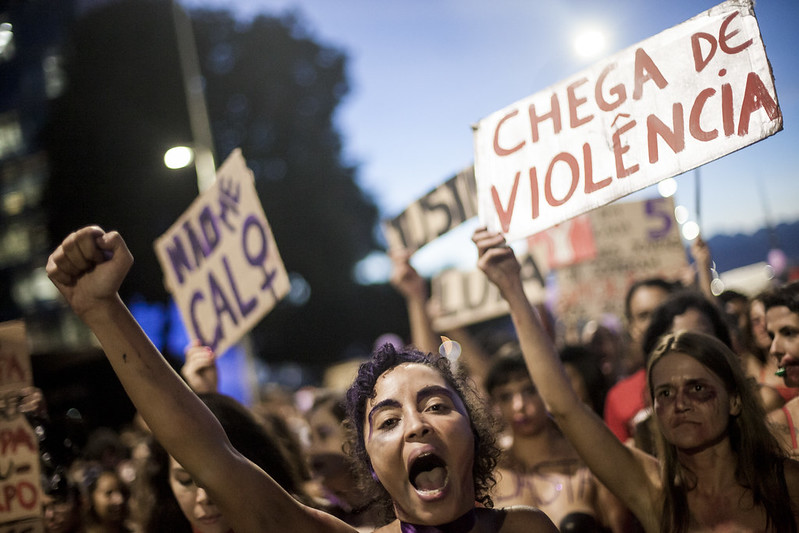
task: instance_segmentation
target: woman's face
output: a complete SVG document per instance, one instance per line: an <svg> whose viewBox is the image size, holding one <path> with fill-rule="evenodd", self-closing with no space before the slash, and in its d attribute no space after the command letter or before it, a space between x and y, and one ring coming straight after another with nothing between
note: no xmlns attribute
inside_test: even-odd
<svg viewBox="0 0 799 533"><path fill-rule="evenodd" d="M766 328L766 313L764 305L760 300L753 300L750 305L749 313L751 325L751 332L757 346L761 349L767 351L771 345L771 339Z"/></svg>
<svg viewBox="0 0 799 533"><path fill-rule="evenodd" d="M312 471L328 489L336 492L353 489L353 482L348 461L342 450L345 439L345 431L343 425L328 407L320 407L312 412L307 419L310 429L310 443L308 451Z"/></svg>
<svg viewBox="0 0 799 533"><path fill-rule="evenodd" d="M96 486L91 495L92 508L98 519L104 523L121 523L126 519L127 513L127 499L125 487L116 475L111 472L103 472L98 479Z"/></svg>
<svg viewBox="0 0 799 533"><path fill-rule="evenodd" d="M697 451L722 441L726 436L730 416L740 413L740 403L737 397L731 397L727 392L723 382L718 376L691 356L678 352L672 352L659 359L652 369L652 382L654 394L654 409L662 432L668 442L685 452Z"/></svg>
<svg viewBox="0 0 799 533"><path fill-rule="evenodd" d="M455 519L474 506L475 494L472 472L474 457L474 437L468 415L462 400L435 369L422 364L406 363L388 370L377 379L374 390L375 396L367 401L364 428L365 446L377 478L392 498L397 516L404 521L425 525L438 525Z"/></svg>
<svg viewBox="0 0 799 533"><path fill-rule="evenodd" d="M56 499L44 493L43 498L43 515L44 529L46 533L71 533L80 529L80 507L76 498L70 497L63 499Z"/></svg>
<svg viewBox="0 0 799 533"><path fill-rule="evenodd" d="M501 418L510 428L514 435L521 436L533 436L538 434L547 427L549 417L544 403L529 377L524 375L520 375L511 379L505 384L495 387L491 395L493 404L498 408Z"/></svg>
<svg viewBox="0 0 799 533"><path fill-rule="evenodd" d="M169 479L172 490L181 510L190 523L195 533L228 533L231 528L219 510L203 488L197 486L188 472L170 456L169 467Z"/></svg>

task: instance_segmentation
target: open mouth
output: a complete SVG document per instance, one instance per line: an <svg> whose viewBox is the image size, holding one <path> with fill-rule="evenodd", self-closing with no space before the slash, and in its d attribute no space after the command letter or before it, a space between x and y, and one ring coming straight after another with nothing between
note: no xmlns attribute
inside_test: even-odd
<svg viewBox="0 0 799 533"><path fill-rule="evenodd" d="M432 453L426 453L416 458L410 466L409 477L411 483L416 490L421 493L432 493L440 491L447 485L448 479L448 474L446 463L439 457Z"/></svg>

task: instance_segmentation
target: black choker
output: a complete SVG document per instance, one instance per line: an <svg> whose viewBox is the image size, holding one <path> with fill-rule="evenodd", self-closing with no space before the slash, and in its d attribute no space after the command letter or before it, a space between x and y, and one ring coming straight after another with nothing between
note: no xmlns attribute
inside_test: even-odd
<svg viewBox="0 0 799 533"><path fill-rule="evenodd" d="M433 526L412 524L400 521L400 524L402 533L467 533L473 528L476 522L476 513L474 507L460 517L449 523Z"/></svg>

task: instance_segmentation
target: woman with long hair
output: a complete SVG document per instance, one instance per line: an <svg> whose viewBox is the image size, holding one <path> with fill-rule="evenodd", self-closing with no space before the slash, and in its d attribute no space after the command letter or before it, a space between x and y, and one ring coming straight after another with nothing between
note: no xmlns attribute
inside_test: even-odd
<svg viewBox="0 0 799 533"><path fill-rule="evenodd" d="M748 531L797 532L797 500L799 496L799 463L786 457L766 424L764 412L752 385L747 381L736 355L721 341L703 333L681 331L669 334L660 341L648 361L647 379L656 420L660 450L657 458L622 444L572 390L556 352L523 291L519 263L502 235L480 228L472 236L478 250L478 264L508 302L528 369L556 422L597 478L635 514L645 531L667 533L695 531Z"/></svg>

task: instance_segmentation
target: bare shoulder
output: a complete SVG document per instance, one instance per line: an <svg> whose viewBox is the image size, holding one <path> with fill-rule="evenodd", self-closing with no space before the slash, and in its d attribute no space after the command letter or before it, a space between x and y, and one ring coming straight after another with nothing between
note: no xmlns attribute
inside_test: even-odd
<svg viewBox="0 0 799 533"><path fill-rule="evenodd" d="M495 530L499 533L558 533L557 529L548 516L538 509L527 506L515 506L492 512L504 515L499 528Z"/></svg>

